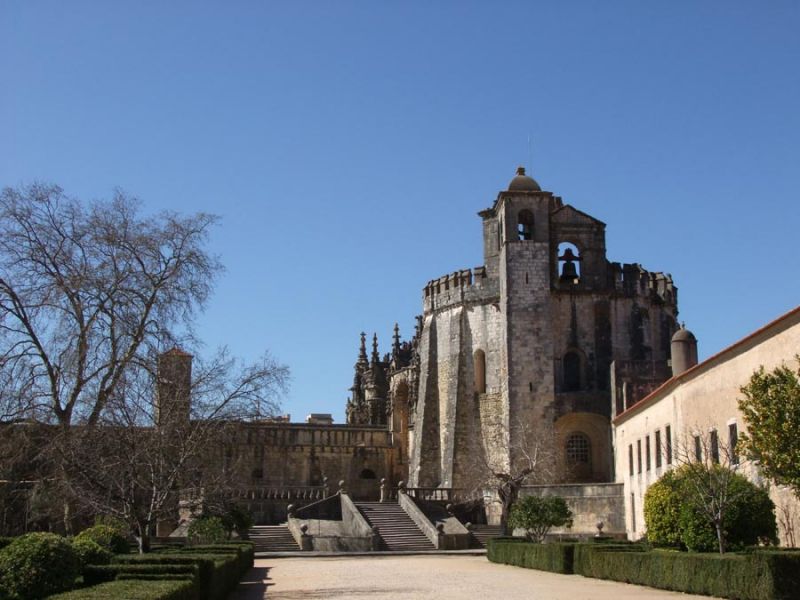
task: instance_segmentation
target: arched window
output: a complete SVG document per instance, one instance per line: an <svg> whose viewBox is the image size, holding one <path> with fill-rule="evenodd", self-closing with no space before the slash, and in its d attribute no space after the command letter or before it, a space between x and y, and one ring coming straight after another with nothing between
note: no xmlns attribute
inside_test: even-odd
<svg viewBox="0 0 800 600"><path fill-rule="evenodd" d="M370 469L363 469L360 474L359 477L362 479L376 479L376 476L374 472Z"/></svg>
<svg viewBox="0 0 800 600"><path fill-rule="evenodd" d="M564 356L562 361L563 377L563 391L577 391L581 389L581 357L576 351L569 351Z"/></svg>
<svg viewBox="0 0 800 600"><path fill-rule="evenodd" d="M518 213L518 240L533 240L534 228L534 218L533 214L530 210L524 209Z"/></svg>
<svg viewBox="0 0 800 600"><path fill-rule="evenodd" d="M475 389L478 394L482 394L486 393L486 362L484 350L477 349L474 353L474 381Z"/></svg>
<svg viewBox="0 0 800 600"><path fill-rule="evenodd" d="M591 464L591 445L588 436L583 433L577 432L570 435L567 440L565 449L567 462L570 467L585 465Z"/></svg>
<svg viewBox="0 0 800 600"><path fill-rule="evenodd" d="M571 243L563 242L558 245L558 260L559 266L558 271L559 277L559 281L563 283L577 284L581 276L581 270L580 263L582 259L578 247Z"/></svg>

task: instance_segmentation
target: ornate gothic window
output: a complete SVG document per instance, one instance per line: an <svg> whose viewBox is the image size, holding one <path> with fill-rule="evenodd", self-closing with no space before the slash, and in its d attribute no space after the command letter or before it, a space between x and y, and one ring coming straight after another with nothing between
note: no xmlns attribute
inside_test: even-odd
<svg viewBox="0 0 800 600"><path fill-rule="evenodd" d="M526 209L518 213L518 240L533 240L534 228L534 217L532 212Z"/></svg>

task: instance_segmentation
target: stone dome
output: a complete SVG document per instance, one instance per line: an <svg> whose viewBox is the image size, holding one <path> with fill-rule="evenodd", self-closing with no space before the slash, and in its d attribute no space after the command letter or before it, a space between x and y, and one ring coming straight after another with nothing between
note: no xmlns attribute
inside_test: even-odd
<svg viewBox="0 0 800 600"><path fill-rule="evenodd" d="M671 342L697 342L696 338L693 333L689 330L685 328L685 324L679 329L677 330L671 339Z"/></svg>
<svg viewBox="0 0 800 600"><path fill-rule="evenodd" d="M532 178L526 175L524 167L521 166L517 168L516 175L509 184L508 191L541 191L539 184Z"/></svg>

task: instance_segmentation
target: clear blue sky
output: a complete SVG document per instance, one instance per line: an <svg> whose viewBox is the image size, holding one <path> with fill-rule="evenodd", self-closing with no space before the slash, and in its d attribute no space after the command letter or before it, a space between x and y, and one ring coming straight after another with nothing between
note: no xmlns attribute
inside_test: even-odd
<svg viewBox="0 0 800 600"><path fill-rule="evenodd" d="M394 321L410 336L427 280L482 263L479 210L489 206L521 162L548 191L607 223L608 259L672 273L680 291L680 317L699 337L701 357L706 357L799 303L798 261L800 166L800 3L794 1L562 2L57 2L0 0L0 186L43 180L60 184L69 194L88 199L107 197L116 185L144 200L149 210L208 211L223 216L211 242L228 268L198 326L209 347L226 344L240 357L255 358L266 348L291 367L294 379L283 408L299 421L309 412L332 412L341 423L360 331L378 332L385 352Z"/></svg>

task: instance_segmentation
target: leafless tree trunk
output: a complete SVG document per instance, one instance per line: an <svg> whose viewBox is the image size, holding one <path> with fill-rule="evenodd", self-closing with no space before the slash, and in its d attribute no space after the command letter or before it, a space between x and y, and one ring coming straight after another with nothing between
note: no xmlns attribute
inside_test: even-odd
<svg viewBox="0 0 800 600"><path fill-rule="evenodd" d="M553 436L534 429L531 424L521 421L515 421L510 427L499 418L490 423L483 423L484 439L475 438L470 453L473 460L470 470L474 475L471 491L476 494L489 489L497 498L501 507L500 522L504 535L510 535L508 523L511 508L518 499L521 489L526 485L551 480L555 470L555 456Z"/></svg>

